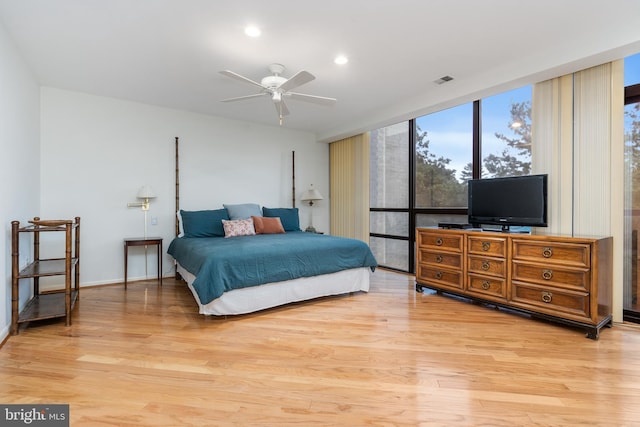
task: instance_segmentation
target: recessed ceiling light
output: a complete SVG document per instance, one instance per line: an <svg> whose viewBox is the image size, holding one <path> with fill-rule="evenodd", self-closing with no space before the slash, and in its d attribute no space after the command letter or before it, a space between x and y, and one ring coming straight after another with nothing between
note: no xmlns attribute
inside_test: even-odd
<svg viewBox="0 0 640 427"><path fill-rule="evenodd" d="M259 37L261 34L261 30L257 27L252 25L245 27L245 34L250 37Z"/></svg>
<svg viewBox="0 0 640 427"><path fill-rule="evenodd" d="M343 65L347 63L348 62L348 58L344 55L338 55L334 60L335 63L339 65Z"/></svg>

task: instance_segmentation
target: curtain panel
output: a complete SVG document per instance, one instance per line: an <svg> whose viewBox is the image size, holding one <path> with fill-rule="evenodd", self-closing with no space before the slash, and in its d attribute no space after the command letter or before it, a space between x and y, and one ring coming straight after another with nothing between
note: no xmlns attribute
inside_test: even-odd
<svg viewBox="0 0 640 427"><path fill-rule="evenodd" d="M355 238L369 243L369 134L365 133L331 143L330 148L330 231L332 235Z"/></svg>
<svg viewBox="0 0 640 427"><path fill-rule="evenodd" d="M624 100L623 61L619 60L535 84L533 89L532 108L532 159L533 173L549 173L549 228L543 231L550 234L580 236L614 236L614 258L613 301L614 321L622 321L623 246L624 236L623 224L624 212Z"/></svg>

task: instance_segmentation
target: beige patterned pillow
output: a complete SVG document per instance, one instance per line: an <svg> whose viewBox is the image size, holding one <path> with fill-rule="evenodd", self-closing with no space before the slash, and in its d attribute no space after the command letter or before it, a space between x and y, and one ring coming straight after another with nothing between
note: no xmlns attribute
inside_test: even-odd
<svg viewBox="0 0 640 427"><path fill-rule="evenodd" d="M222 220L224 230L225 234L225 238L239 236L252 235L256 235L253 220L250 218L246 219L240 220Z"/></svg>

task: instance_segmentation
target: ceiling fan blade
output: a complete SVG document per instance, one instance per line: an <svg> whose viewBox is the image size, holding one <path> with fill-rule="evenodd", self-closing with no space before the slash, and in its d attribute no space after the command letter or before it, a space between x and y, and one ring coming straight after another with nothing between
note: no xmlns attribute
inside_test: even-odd
<svg viewBox="0 0 640 427"><path fill-rule="evenodd" d="M236 73L229 70L224 70L219 72L224 75L235 79L241 81L257 86L264 89L267 88L261 84L248 78Z"/></svg>
<svg viewBox="0 0 640 427"><path fill-rule="evenodd" d="M289 115L289 111L285 103L281 99L281 101L274 102L277 112L279 116L284 116Z"/></svg>
<svg viewBox="0 0 640 427"><path fill-rule="evenodd" d="M330 106L335 104L337 100L334 98L324 97L292 92L288 92L284 94L284 95L293 99L307 102L316 103L316 104Z"/></svg>
<svg viewBox="0 0 640 427"><path fill-rule="evenodd" d="M258 93L260 94L256 94L250 95L237 97L225 99L220 101L221 102L232 102L236 101L249 99L253 98L262 97L266 95L268 95L268 93Z"/></svg>
<svg viewBox="0 0 640 427"><path fill-rule="evenodd" d="M284 91L287 91L309 82L315 79L313 75L306 71L301 71L296 74L284 82L278 87Z"/></svg>

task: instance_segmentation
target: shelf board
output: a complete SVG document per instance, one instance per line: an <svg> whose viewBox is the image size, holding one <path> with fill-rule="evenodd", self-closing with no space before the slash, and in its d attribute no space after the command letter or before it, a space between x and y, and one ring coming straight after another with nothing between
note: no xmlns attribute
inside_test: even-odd
<svg viewBox="0 0 640 427"><path fill-rule="evenodd" d="M40 320L67 316L66 315L65 310L65 292L50 292L34 296L27 304L24 309L20 312L18 322L21 323L36 320ZM78 296L78 290L71 290L71 309L72 311Z"/></svg>
<svg viewBox="0 0 640 427"><path fill-rule="evenodd" d="M45 259L36 261L28 265L20 271L18 277L23 278L42 277L47 276L66 275L66 260L62 258L60 259ZM72 268L74 268L78 260L76 257L71 259Z"/></svg>
<svg viewBox="0 0 640 427"><path fill-rule="evenodd" d="M40 221L40 224L33 224L33 221L29 221L32 225L25 226L18 229L19 232L41 232L62 231L66 231L68 224L73 229L77 228L80 224L67 221L52 220L54 221Z"/></svg>

